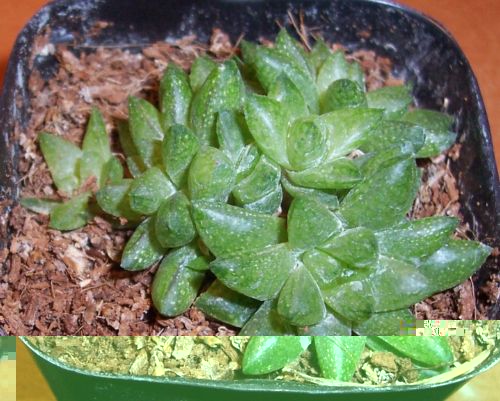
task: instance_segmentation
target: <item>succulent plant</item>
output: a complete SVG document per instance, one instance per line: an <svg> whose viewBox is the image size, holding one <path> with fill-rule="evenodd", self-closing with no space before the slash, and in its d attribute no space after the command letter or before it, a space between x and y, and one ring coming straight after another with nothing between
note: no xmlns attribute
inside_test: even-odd
<svg viewBox="0 0 500 401"><path fill-rule="evenodd" d="M413 221L406 218L419 188L420 174L414 159L437 155L452 144L456 135L450 131L452 118L432 110L408 110L412 100L410 86L387 87L366 93L361 66L348 62L342 52L334 52L320 39L309 53L284 30L280 31L273 48L242 42L242 60L235 58L219 63L204 56L196 59L189 74L170 63L160 84L159 109L144 99L129 98L129 120L119 124L119 136L127 166L127 179L111 154L102 119L94 112L81 150L56 136L40 134L41 148L57 187L71 195L89 175L95 175L100 189L96 192L97 207L88 208L92 193L86 192L61 205L30 199L22 203L36 211L51 210L51 226L65 231L82 226L93 213L103 213L136 227L122 254L121 267L134 271L146 269L161 261L152 286L152 301L160 313L171 317L182 313L193 304L210 270L217 278L196 300L195 305L213 318L243 329L240 334L351 334L394 334L399 330L398 320L413 318L407 308L426 297L460 283L476 271L490 253L490 248L480 242L451 239L458 219L441 215Z"/></svg>
<svg viewBox="0 0 500 401"><path fill-rule="evenodd" d="M371 350L382 352L391 352L398 356L411 359L414 368L419 371L420 378L429 377L449 370L454 362L454 356L450 345L446 337L412 336L372 336L368 337L360 336L317 336L313 337L305 336L256 336L251 338L245 350L242 365L242 372L246 375L264 375L281 369L297 360L308 347L314 352L322 377L333 381L346 382L351 381L362 357L362 354L366 347Z"/></svg>

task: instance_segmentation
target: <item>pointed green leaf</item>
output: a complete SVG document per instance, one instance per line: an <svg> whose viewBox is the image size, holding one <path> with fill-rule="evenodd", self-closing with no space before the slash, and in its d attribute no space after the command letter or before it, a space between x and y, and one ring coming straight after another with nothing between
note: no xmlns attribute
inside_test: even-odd
<svg viewBox="0 0 500 401"><path fill-rule="evenodd" d="M339 212L350 226L363 226L374 229L382 229L401 221L410 209L420 185L420 173L413 159L399 161L379 169L354 187L344 198L340 207Z"/></svg>
<svg viewBox="0 0 500 401"><path fill-rule="evenodd" d="M435 252L418 267L418 271L423 275L428 278L430 284L426 296L455 286L463 282L478 270L492 251L490 247L479 242L467 240L452 240Z"/></svg>
<svg viewBox="0 0 500 401"><path fill-rule="evenodd" d="M326 253L317 249L312 249L302 254L302 261L320 288L321 289L327 288L333 284L341 275L343 271L343 268L337 260Z"/></svg>
<svg viewBox="0 0 500 401"><path fill-rule="evenodd" d="M305 118L295 121L288 131L287 140L287 153L288 159L294 170L302 170L316 166L323 160L327 153L327 134L319 119Z"/></svg>
<svg viewBox="0 0 500 401"><path fill-rule="evenodd" d="M343 321L334 315L331 311L327 309L325 318L318 323L314 325L301 327L298 328L298 335L323 336L351 336L352 334L350 325L347 322Z"/></svg>
<svg viewBox="0 0 500 401"><path fill-rule="evenodd" d="M88 202L91 195L89 191L76 196L54 207L50 213L50 220L49 227L55 229L62 231L70 231L82 227L87 224L92 217L92 215L89 209Z"/></svg>
<svg viewBox="0 0 500 401"><path fill-rule="evenodd" d="M287 121L284 106L277 101L264 96L256 95L248 95L245 102L245 117L249 130L262 152L279 164L286 167L290 167L287 156L286 149L286 141Z"/></svg>
<svg viewBox="0 0 500 401"><path fill-rule="evenodd" d="M129 101L128 105L129 111L129 125L130 135L141 161L147 167L151 167L157 164L161 160L160 151L160 145L164 135L160 122L160 118L158 110L146 100L134 97L129 97Z"/></svg>
<svg viewBox="0 0 500 401"><path fill-rule="evenodd" d="M360 337L330 336L319 336L314 338L314 343L322 376L326 378L346 382L351 380L361 359L361 355L365 347L366 341L366 337L358 336Z"/></svg>
<svg viewBox="0 0 500 401"><path fill-rule="evenodd" d="M236 172L230 159L221 150L211 147L205 147L200 150L194 158L189 169L188 176L188 182L189 194L191 199L201 199L225 202L233 189L235 181Z"/></svg>
<svg viewBox="0 0 500 401"><path fill-rule="evenodd" d="M146 167L142 160L136 147L134 143L130 132L129 125L126 121L119 121L117 126L118 128L119 138L121 146L126 157L126 161L132 177L136 177L146 170Z"/></svg>
<svg viewBox="0 0 500 401"><path fill-rule="evenodd" d="M372 267L376 264L378 257L378 247L377 240L373 231L363 227L351 228L332 238L327 242L318 248L338 260L347 266L360 269Z"/></svg>
<svg viewBox="0 0 500 401"><path fill-rule="evenodd" d="M323 289L323 294L325 302L334 312L350 321L357 322L363 321L369 318L373 312L373 299L371 286L364 278L360 279L354 278L353 279L338 286L335 286L329 289Z"/></svg>
<svg viewBox="0 0 500 401"><path fill-rule="evenodd" d="M388 336L397 335L402 335L406 334L406 328L415 321L415 318L409 310L407 308L388 312L375 313L368 319L359 323L353 327L353 331L359 335L369 336L382 335Z"/></svg>
<svg viewBox="0 0 500 401"><path fill-rule="evenodd" d="M361 88L365 88L364 79L364 75L360 67L356 62L350 63L346 60L344 54L340 51L336 51L329 55L323 63L318 71L317 86L320 96L325 92L332 83L340 79L349 79L356 82Z"/></svg>
<svg viewBox="0 0 500 401"><path fill-rule="evenodd" d="M233 191L233 195L236 201L239 205L243 205L254 202L260 199L264 196L276 190L280 183L281 173L281 168L264 155L262 155L251 173L237 184Z"/></svg>
<svg viewBox="0 0 500 401"><path fill-rule="evenodd" d="M372 129L380 123L383 115L383 110L359 108L353 109L341 109L323 115L319 118L326 127L329 133L328 144L328 152L329 150L328 160L334 159L340 156L344 156L356 149L358 149Z"/></svg>
<svg viewBox="0 0 500 401"><path fill-rule="evenodd" d="M188 116L192 95L191 89L186 73L173 63L169 63L161 81L159 97L160 103L161 121L163 129L166 132L172 125L176 124L187 125L188 121Z"/></svg>
<svg viewBox="0 0 500 401"><path fill-rule="evenodd" d="M218 258L210 264L210 269L222 283L231 289L250 297L262 301L274 298L281 289L294 265L294 259L286 244L280 244L278 245L270 246L258 251L241 253L223 258Z"/></svg>
<svg viewBox="0 0 500 401"><path fill-rule="evenodd" d="M249 203L243 205L244 208L252 211L269 214L274 214L279 213L281 205L283 198L283 192L281 186L277 185L274 190L257 200L253 202Z"/></svg>
<svg viewBox="0 0 500 401"><path fill-rule="evenodd" d="M451 116L431 110L421 109L415 109L405 114L402 118L402 120L418 125L424 129L425 139L424 145L417 154L417 157L430 157L439 155L443 151L447 149L455 142L456 134L450 131L453 120Z"/></svg>
<svg viewBox="0 0 500 401"><path fill-rule="evenodd" d="M161 147L163 164L168 175L172 181L180 188L187 182L187 178L188 170L193 158L199 150L199 144L198 139L190 129L181 125L173 125L168 131L163 142Z"/></svg>
<svg viewBox="0 0 500 401"><path fill-rule="evenodd" d="M236 163L245 147L246 138L249 136L248 129L243 115L234 111L221 111L218 115L216 126L216 131L219 148L235 163Z"/></svg>
<svg viewBox="0 0 500 401"><path fill-rule="evenodd" d="M315 73L314 67L308 58L306 53L303 47L294 39L289 34L286 29L281 29L279 33L276 38L276 47L279 51L290 59L306 74L314 75Z"/></svg>
<svg viewBox="0 0 500 401"><path fill-rule="evenodd" d="M126 270L136 271L146 269L161 259L165 252L161 245L156 241L154 230L154 220L151 218L147 218L138 226L128 241L123 252L120 266Z"/></svg>
<svg viewBox="0 0 500 401"><path fill-rule="evenodd" d="M157 310L164 316L177 316L188 310L196 297L203 281L206 273L193 270L187 267L188 263L194 261L199 255L197 249L192 246L185 246L168 254L163 260L153 279L151 290L153 303Z"/></svg>
<svg viewBox="0 0 500 401"><path fill-rule="evenodd" d="M298 197L302 197L311 198L316 200L323 204L330 209L334 209L338 208L339 202L337 196L333 194L315 189L297 186L291 183L286 177L287 176L282 176L281 182L283 187L289 195L295 198Z"/></svg>
<svg viewBox="0 0 500 401"><path fill-rule="evenodd" d="M396 118L401 116L405 112L412 101L411 86L407 85L402 85L398 86L386 86L366 93L366 96L369 108L384 109L385 116L389 118Z"/></svg>
<svg viewBox="0 0 500 401"><path fill-rule="evenodd" d="M37 198L21 198L20 203L23 207L29 210L40 214L49 215L54 208L62 202L54 200L49 199Z"/></svg>
<svg viewBox="0 0 500 401"><path fill-rule="evenodd" d="M61 191L70 194L80 186L80 181L78 177L78 166L82 153L78 147L69 141L53 134L43 132L39 134L39 141L41 150L56 186Z"/></svg>
<svg viewBox="0 0 500 401"><path fill-rule="evenodd" d="M422 128L410 123L399 121L385 120L367 134L365 139L359 148L366 152L380 152L386 150L391 147L396 147L400 149L402 154L415 155L421 149L424 144L425 138L424 131Z"/></svg>
<svg viewBox="0 0 500 401"><path fill-rule="evenodd" d="M410 358L415 362L421 365L432 367L438 367L444 365L448 365L452 363L454 359L453 352L447 338L443 337L419 336L380 336L369 338L372 342L383 344L385 349L389 349L403 356Z"/></svg>
<svg viewBox="0 0 500 401"><path fill-rule="evenodd" d="M269 89L268 97L272 99L276 100L282 104L289 120L291 120L309 115L308 107L306 101L297 87L285 73L280 73L271 85Z"/></svg>
<svg viewBox="0 0 500 401"><path fill-rule="evenodd" d="M193 92L195 92L199 90L205 82L207 78L210 74L217 66L216 62L206 56L200 56L195 59L192 65L191 70L189 77L190 84Z"/></svg>
<svg viewBox="0 0 500 401"><path fill-rule="evenodd" d="M363 89L355 82L348 79L340 79L333 82L327 89L320 99L320 107L321 113L325 113L344 108L350 108L367 107L367 100Z"/></svg>
<svg viewBox="0 0 500 401"><path fill-rule="evenodd" d="M380 253L390 257L408 260L423 258L429 256L443 246L449 241L451 235L455 230L459 222L457 218L445 216L434 216L416 220L411 220L390 228L375 233L379 245Z"/></svg>
<svg viewBox="0 0 500 401"><path fill-rule="evenodd" d="M215 280L206 291L200 295L195 304L196 307L206 314L217 320L235 327L243 327L245 324L258 309L260 305L259 301L240 294L226 287L220 281Z"/></svg>
<svg viewBox="0 0 500 401"><path fill-rule="evenodd" d="M327 207L314 199L301 197L293 200L289 209L288 216L288 233L290 245L293 249L298 249L305 250L321 244L340 232L342 228L342 223L337 216L330 211Z"/></svg>
<svg viewBox="0 0 500 401"><path fill-rule="evenodd" d="M361 181L362 177L356 164L351 159L345 158L338 158L333 160L305 170L299 171L288 171L287 173L290 180L296 185L318 189L347 189L351 188L356 184Z"/></svg>
<svg viewBox="0 0 500 401"><path fill-rule="evenodd" d="M288 336L256 336L251 338L246 347L242 363L242 369L244 374L249 375L257 375L269 373L280 369L297 359L309 345L311 341L310 337Z"/></svg>
<svg viewBox="0 0 500 401"><path fill-rule="evenodd" d="M234 61L230 60L220 64L214 68L200 89L193 97L190 114L190 120L195 133L198 137L201 145L212 145L216 143L215 132L215 126L216 116L219 111L226 110L239 110L241 106L244 95L244 87L242 79L238 69Z"/></svg>
<svg viewBox="0 0 500 401"><path fill-rule="evenodd" d="M239 182L250 174L253 170L257 164L260 159L260 154L258 149L255 144L252 144L245 146L236 162L236 171L237 173L236 178L236 182Z"/></svg>
<svg viewBox="0 0 500 401"><path fill-rule="evenodd" d="M242 251L247 251L264 247L286 241L285 219L243 209L238 207L220 203L201 201L193 201L192 206L192 215L200 236L206 245L215 256L220 257Z"/></svg>
<svg viewBox="0 0 500 401"><path fill-rule="evenodd" d="M120 161L116 156L112 156L104 166L103 166L101 178L101 186L105 185L109 183L114 184L121 182L123 178L124 174L124 170L122 165Z"/></svg>
<svg viewBox="0 0 500 401"><path fill-rule="evenodd" d="M325 317L326 309L320 289L307 269L301 263L290 275L282 289L279 296L277 308L279 314L285 318L289 322L294 325L301 326L312 325L318 323Z"/></svg>
<svg viewBox="0 0 500 401"><path fill-rule="evenodd" d="M309 54L310 63L313 65L315 72L319 72L319 69L326 60L332 53L330 47L325 43L323 39L319 38L315 43L311 50Z"/></svg>
<svg viewBox="0 0 500 401"><path fill-rule="evenodd" d="M273 335L281 336L286 335L294 335L296 334L292 326L289 325L278 313L276 309L277 300L270 300L264 302L248 321L245 324L239 333L239 335L246 336L255 336L264 335L268 336Z"/></svg>
<svg viewBox="0 0 500 401"><path fill-rule="evenodd" d="M150 215L156 212L163 200L171 196L176 192L176 188L158 167L152 167L140 176L134 179L130 187L130 190L128 195L131 209L139 214Z"/></svg>
<svg viewBox="0 0 500 401"><path fill-rule="evenodd" d="M129 193L133 180L131 179L125 179L115 184L109 184L100 189L96 194L96 198L99 205L103 211L113 216L126 218L128 220L135 221L139 219L140 215L132 210L130 207Z"/></svg>
<svg viewBox="0 0 500 401"><path fill-rule="evenodd" d="M190 209L190 203L188 199L180 190L162 202L155 217L155 231L158 242L165 248L172 248L182 246L187 244L195 238L196 232L191 216Z"/></svg>

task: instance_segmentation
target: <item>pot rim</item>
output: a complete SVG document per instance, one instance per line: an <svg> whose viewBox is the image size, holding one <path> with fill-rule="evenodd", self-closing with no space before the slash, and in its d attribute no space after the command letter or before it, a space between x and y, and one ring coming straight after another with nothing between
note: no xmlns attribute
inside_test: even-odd
<svg viewBox="0 0 500 401"><path fill-rule="evenodd" d="M312 394L323 393L327 394L364 393L368 392L379 393L395 393L409 391L417 391L423 388L432 389L465 382L484 372L500 362L500 340L485 360L468 372L448 380L436 383L422 383L391 385L345 385L325 386L316 384L266 380L267 379L219 380L198 379L192 378L141 376L87 371L82 369L69 366L41 351L30 342L27 336L19 336L20 341L37 357L58 368L74 374L120 381L131 381L149 383L174 384L208 389L213 388L245 392L265 391L270 392L284 392L294 394Z"/></svg>

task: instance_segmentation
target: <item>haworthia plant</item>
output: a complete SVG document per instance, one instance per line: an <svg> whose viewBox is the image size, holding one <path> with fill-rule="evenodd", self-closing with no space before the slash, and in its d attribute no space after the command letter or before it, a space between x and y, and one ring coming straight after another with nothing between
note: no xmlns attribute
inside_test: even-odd
<svg viewBox="0 0 500 401"><path fill-rule="evenodd" d="M454 359L452 348L447 338L443 337L387 336L372 336L368 337L360 336L253 336L246 346L242 363L242 372L246 375L262 375L277 371L296 362L308 347L315 353L320 372L323 378L339 382L350 382L362 359L363 350L369 350L381 352L389 352L410 359L415 369L426 368L426 374L438 374L450 369L453 365ZM421 378L425 377L421 372Z"/></svg>
<svg viewBox="0 0 500 401"><path fill-rule="evenodd" d="M410 221L407 217L419 187L421 174L415 159L439 155L453 143L452 118L436 111L409 108L412 101L410 85L367 91L361 67L319 40L309 53L283 29L273 48L242 42L242 60L236 58L220 63L204 55L195 60L189 73L170 63L160 84L159 107L142 98L129 98L129 121L119 123L118 132L127 170L111 152L103 118L96 109L92 112L81 149L58 135L40 133L40 147L59 193L67 200L26 198L21 202L36 213L51 214L50 227L68 231L85 225L96 213L135 230L124 249L120 266L136 272L159 264L152 286L152 301L160 313L171 317L185 312L193 303L208 315L252 335L309 334L313 335L396 334L399 320L411 318L409 307L427 297L461 283L476 271L490 253L490 248L478 242L451 239L458 222L455 218L439 216ZM337 377L337 371L350 370L340 361L323 363L326 377ZM322 345L333 352L334 346L327 342ZM216 280L203 286L204 281L215 276ZM294 344L296 350L303 348L304 342Z"/></svg>

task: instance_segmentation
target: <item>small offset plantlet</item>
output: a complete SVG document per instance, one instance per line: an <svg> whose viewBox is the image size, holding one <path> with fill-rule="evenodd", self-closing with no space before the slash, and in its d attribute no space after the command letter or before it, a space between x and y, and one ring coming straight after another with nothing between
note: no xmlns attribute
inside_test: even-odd
<svg viewBox="0 0 500 401"><path fill-rule="evenodd" d="M242 372L246 375L262 375L274 372L294 363L308 347L315 354L321 376L328 381L317 383L330 384L337 382L348 382L352 380L362 358L362 352L366 349L378 352L392 353L398 356L410 359L414 370L419 372L416 376L420 379L427 378L448 371L452 366L455 359L447 337L412 336L374 336L370 337L356 336L318 336L314 337L302 336L257 336L251 338L246 347L242 363Z"/></svg>
<svg viewBox="0 0 500 401"><path fill-rule="evenodd" d="M420 184L420 172L415 159L439 155L455 141L451 117L432 110L408 109L412 101L410 85L389 87L367 92L360 64L348 62L342 52L334 52L320 39L309 53L283 29L272 48L243 41L241 60L235 57L220 63L205 56L196 59L189 74L170 63L160 84L159 109L142 98L129 98L129 120L119 124L119 137L127 167L125 176L119 162L111 153L102 118L94 111L81 149L52 134L40 133L40 145L57 188L71 199L63 203L25 198L23 204L35 211L51 213L51 227L66 231L83 226L96 212L136 227L123 252L120 266L131 271L143 270L160 263L152 285L152 301L162 315L177 316L194 304L211 317L241 329L241 335L307 334L311 335L398 334L400 320L413 319L408 308L429 296L462 283L478 269L490 253L490 247L475 241L453 239L458 219L439 215L414 221L407 218ZM79 188L92 175L100 188L95 195ZM217 277L200 295L208 270Z"/></svg>

